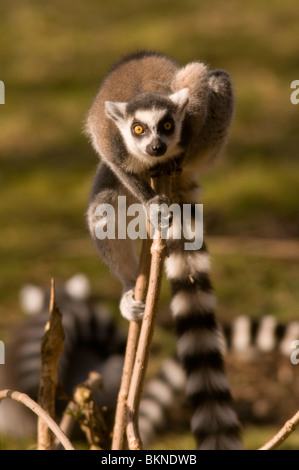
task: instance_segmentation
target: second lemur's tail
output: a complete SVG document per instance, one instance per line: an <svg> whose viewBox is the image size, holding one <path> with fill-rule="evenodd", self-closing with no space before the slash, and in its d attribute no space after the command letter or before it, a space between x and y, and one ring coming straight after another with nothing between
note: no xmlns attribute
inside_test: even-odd
<svg viewBox="0 0 299 470"><path fill-rule="evenodd" d="M185 369L187 377L186 393L192 408L191 429L198 441L199 449L227 450L232 449L242 449L239 420L232 406L232 400L229 385L224 369L221 334L214 316L215 300L209 278L209 256L204 246L200 250L192 251L186 251L181 240L174 240L169 242L169 256L166 260L166 271L172 285L173 297L171 306L178 338L177 351L179 358Z"/></svg>

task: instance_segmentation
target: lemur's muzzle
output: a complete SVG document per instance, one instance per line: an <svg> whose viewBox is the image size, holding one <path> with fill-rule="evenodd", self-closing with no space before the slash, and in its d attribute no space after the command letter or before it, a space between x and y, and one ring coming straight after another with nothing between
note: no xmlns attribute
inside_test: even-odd
<svg viewBox="0 0 299 470"><path fill-rule="evenodd" d="M156 138L151 143L147 145L146 150L147 153L151 156L158 157L164 155L167 149L167 145L163 142L160 139Z"/></svg>

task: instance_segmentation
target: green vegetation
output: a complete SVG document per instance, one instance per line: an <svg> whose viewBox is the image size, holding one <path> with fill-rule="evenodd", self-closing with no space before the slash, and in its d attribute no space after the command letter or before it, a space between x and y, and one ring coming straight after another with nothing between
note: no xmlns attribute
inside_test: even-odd
<svg viewBox="0 0 299 470"><path fill-rule="evenodd" d="M204 212L207 236L267 237L285 239L299 237L298 189L299 185L298 128L299 107L290 103L290 82L299 78L298 0L255 0L241 4L237 1L157 0L100 2L96 0L74 2L70 0L45 2L22 0L15 2L2 0L0 26L0 78L6 85L6 104L0 106L0 175L1 191L0 208L1 228L0 251L1 268L0 287L0 339L6 339L8 330L21 316L17 293L24 282L32 282L47 286L54 275L58 283L80 271L89 276L95 291L105 298L116 317L120 287L100 262L89 239L85 219L89 190L97 163L97 158L83 132L83 121L101 79L109 66L124 54L139 49L157 49L170 54L183 63L194 60L203 60L213 68L224 68L232 74L236 95L236 112L228 147L222 159L209 174L202 176ZM277 315L281 321L298 317L298 259L285 258L273 259L244 253L241 242L232 254L218 253L213 258L213 279L219 299L220 316L231 318L241 312L257 317L268 312ZM162 306L168 303L168 286L163 286Z"/></svg>

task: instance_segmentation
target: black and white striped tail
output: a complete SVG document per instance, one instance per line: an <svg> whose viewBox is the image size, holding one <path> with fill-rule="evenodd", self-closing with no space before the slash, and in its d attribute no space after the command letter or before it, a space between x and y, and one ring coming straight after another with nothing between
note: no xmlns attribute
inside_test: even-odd
<svg viewBox="0 0 299 470"><path fill-rule="evenodd" d="M169 256L166 261L166 273L172 284L173 296L171 307L178 339L177 352L187 374L186 392L192 408L191 429L198 441L199 449L227 450L234 449L242 449L239 420L232 406L232 400L228 381L224 370L222 337L214 316L215 304L216 302L209 279L209 271L210 265L209 256L205 248L195 251L185 251L182 243L174 240L169 243Z"/></svg>

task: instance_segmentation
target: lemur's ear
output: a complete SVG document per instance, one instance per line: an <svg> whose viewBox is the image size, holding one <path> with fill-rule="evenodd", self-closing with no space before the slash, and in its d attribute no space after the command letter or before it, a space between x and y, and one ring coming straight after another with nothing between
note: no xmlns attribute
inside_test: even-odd
<svg viewBox="0 0 299 470"><path fill-rule="evenodd" d="M188 88L184 88L174 93L169 97L178 107L178 112L181 114L185 109L189 101L189 90Z"/></svg>
<svg viewBox="0 0 299 470"><path fill-rule="evenodd" d="M105 112L107 117L115 121L116 122L118 122L122 121L125 117L126 111L126 107L127 103L116 102L106 101L105 104Z"/></svg>

